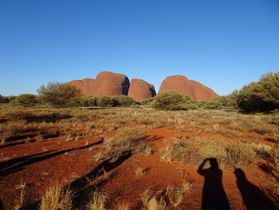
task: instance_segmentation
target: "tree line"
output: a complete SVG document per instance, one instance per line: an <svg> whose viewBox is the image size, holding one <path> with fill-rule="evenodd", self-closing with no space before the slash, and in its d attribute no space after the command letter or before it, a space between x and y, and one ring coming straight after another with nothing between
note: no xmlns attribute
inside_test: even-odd
<svg viewBox="0 0 279 210"><path fill-rule="evenodd" d="M30 94L23 94L16 96L5 97L0 95L0 103L9 103L13 105L29 107L38 106L67 107L92 107L96 106L103 107L129 106L140 105L149 106L161 110L185 110L202 108L203 109L237 109L242 112L248 113L261 112L268 112L279 109L279 72L275 73L270 73L262 76L258 82L253 82L245 86L240 91L235 91L226 96L221 96L213 100L205 102L200 102L194 101L187 97L174 92L170 92L162 93L150 99L144 101L138 102L127 96L102 96L98 97L94 96L86 96L82 95L79 89L66 83L59 83L51 82L46 85L42 85L38 90L38 95Z"/></svg>

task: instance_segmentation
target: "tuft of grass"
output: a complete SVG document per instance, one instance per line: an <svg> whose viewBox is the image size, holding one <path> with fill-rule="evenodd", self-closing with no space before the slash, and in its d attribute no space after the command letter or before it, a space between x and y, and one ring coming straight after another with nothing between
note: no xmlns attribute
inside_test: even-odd
<svg viewBox="0 0 279 210"><path fill-rule="evenodd" d="M21 189L19 199L18 198L15 202L14 210L20 210L25 209L25 207L27 203L25 199L25 193L26 183L22 183L19 187Z"/></svg>
<svg viewBox="0 0 279 210"><path fill-rule="evenodd" d="M98 160L103 160L108 159L114 157L118 157L120 156L126 152L133 152L131 153L143 152L147 150L148 146L148 145L143 142L144 138L146 137L144 129L136 128L126 128L119 130L116 135L112 138L106 139L104 141L104 146L102 151L94 157Z"/></svg>
<svg viewBox="0 0 279 210"><path fill-rule="evenodd" d="M45 193L42 197L41 199L40 210L46 210L55 209L64 210L68 210L72 209L72 201L73 193L69 190L62 190L60 186L56 183L48 188Z"/></svg>
<svg viewBox="0 0 279 210"><path fill-rule="evenodd" d="M166 191L166 194L170 203L175 207L179 206L182 201L185 194L186 193L191 189L192 185L190 182L186 181L184 181L182 185L179 187L170 187L169 185Z"/></svg>
<svg viewBox="0 0 279 210"><path fill-rule="evenodd" d="M186 139L182 137L178 138L177 138L170 140L165 149L163 149L161 155L161 159L166 161L170 162L176 159L177 160L183 161L185 163L190 163L194 162L195 163L201 159L198 149L193 145Z"/></svg>
<svg viewBox="0 0 279 210"><path fill-rule="evenodd" d="M135 172L137 176L142 176L146 174L148 169L146 168L144 168L138 167Z"/></svg>
<svg viewBox="0 0 279 210"><path fill-rule="evenodd" d="M142 200L143 206L147 208L147 210L165 210L167 206L167 204L165 200L161 196L158 200L155 195L154 197L152 190L146 189L143 194L141 198L142 198Z"/></svg>
<svg viewBox="0 0 279 210"><path fill-rule="evenodd" d="M105 195L99 192L94 192L91 199L90 203L88 204L88 208L86 209L91 210L105 210L105 202L106 198Z"/></svg>
<svg viewBox="0 0 279 210"><path fill-rule="evenodd" d="M129 204L124 203L122 204L118 204L116 208L116 210L129 210L130 209Z"/></svg>

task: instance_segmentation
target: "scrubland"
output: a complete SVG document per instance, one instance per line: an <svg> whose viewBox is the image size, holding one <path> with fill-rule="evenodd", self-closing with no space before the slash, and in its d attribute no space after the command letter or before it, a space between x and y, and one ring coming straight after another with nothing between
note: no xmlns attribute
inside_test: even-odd
<svg viewBox="0 0 279 210"><path fill-rule="evenodd" d="M279 191L279 113L275 112L267 114L242 114L234 110L206 110L202 109L183 111L161 111L143 106L138 106L127 108L27 108L7 106L1 106L0 111L0 199L0 206L4 209L120 209L201 209L208 196L205 192L206 184L214 186L214 182L200 172L202 162L210 161L204 165L208 169L212 168L212 159L217 161L217 169L210 171L217 176L221 170L220 180L231 209L248 209L252 206L256 209L263 209L263 205L278 209ZM250 191L242 186L251 187ZM251 195L246 196L248 191Z"/></svg>

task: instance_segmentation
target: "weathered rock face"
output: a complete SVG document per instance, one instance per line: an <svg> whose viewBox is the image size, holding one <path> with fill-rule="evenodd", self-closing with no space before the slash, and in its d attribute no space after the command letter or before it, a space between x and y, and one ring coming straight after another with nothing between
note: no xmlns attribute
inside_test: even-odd
<svg viewBox="0 0 279 210"><path fill-rule="evenodd" d="M156 94L155 89L153 85L143 80L139 79L132 79L131 82L128 94L128 96L134 99L134 100L141 101L155 96Z"/></svg>
<svg viewBox="0 0 279 210"><path fill-rule="evenodd" d="M130 85L128 77L122 74L118 74L110 72L101 72L97 75L96 79L97 83L97 96L108 96L127 95L128 93L129 87Z"/></svg>
<svg viewBox="0 0 279 210"><path fill-rule="evenodd" d="M85 78L87 79L80 80L76 80L69 82L69 84L75 87L79 88L84 95L94 95L94 94L96 90L96 85L97 87L96 81L95 79Z"/></svg>
<svg viewBox="0 0 279 210"><path fill-rule="evenodd" d="M100 72L95 79L86 78L82 80L75 80L68 83L78 88L79 88L84 95L99 96L110 96L127 95L132 98L139 101L147 99L152 97L156 95L155 89L153 85L143 80L139 79L132 79L130 84L128 77L124 75L110 72ZM167 77L162 83L159 92L160 93L168 91L173 91L185 95L189 96L191 99L199 101L205 101L213 99L218 96L213 90L205 86L198 82L188 79L184 76L176 75Z"/></svg>
<svg viewBox="0 0 279 210"><path fill-rule="evenodd" d="M191 99L199 101L207 101L215 98L219 96L211 89L203 85L198 82L191 80L190 80L184 76L176 75L174 76L170 76L165 79L162 83L160 87L159 93L170 91L173 91L190 97Z"/></svg>
<svg viewBox="0 0 279 210"><path fill-rule="evenodd" d="M79 88L84 95L99 96L108 96L127 95L128 93L129 87L130 85L128 77L122 74L118 74L110 72L101 72L97 75L96 79L91 79L75 80L68 83L78 88Z"/></svg>

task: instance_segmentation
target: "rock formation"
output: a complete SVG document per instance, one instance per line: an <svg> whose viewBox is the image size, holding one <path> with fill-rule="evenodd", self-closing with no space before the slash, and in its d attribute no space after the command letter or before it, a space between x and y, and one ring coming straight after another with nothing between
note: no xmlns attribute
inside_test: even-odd
<svg viewBox="0 0 279 210"><path fill-rule="evenodd" d="M156 94L154 86L143 80L139 79L132 79L131 82L128 94L128 96L134 99L134 100L141 101L155 96Z"/></svg>
<svg viewBox="0 0 279 210"><path fill-rule="evenodd" d="M191 80L190 80L184 76L176 75L174 76L170 76L165 79L162 83L160 87L159 93L170 91L173 91L190 97L191 99L199 101L207 101L215 98L219 96L211 89L203 85L198 82Z"/></svg>
<svg viewBox="0 0 279 210"><path fill-rule="evenodd" d="M124 75L105 71L106 72L101 72L97 75L96 79L92 79L88 78L81 80L75 80L68 83L78 88L79 88L84 95L97 96L110 96L127 95L132 98L138 101L144 100L152 97L156 95L155 89L153 85L143 80L139 79L132 79L130 84L128 77ZM218 96L213 90L207 87L196 81L190 80L184 76L176 75L167 77L162 83L159 92L160 93L168 91L173 91L185 95L189 96L191 99L199 101L205 101L213 99Z"/></svg>
<svg viewBox="0 0 279 210"><path fill-rule="evenodd" d="M122 74L118 74L110 72L101 72L97 75L96 79L91 79L75 80L68 83L80 89L81 91L84 95L101 96L111 96L126 95L128 94L129 86L129 81L128 77Z"/></svg>

